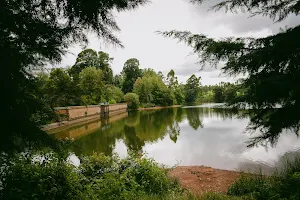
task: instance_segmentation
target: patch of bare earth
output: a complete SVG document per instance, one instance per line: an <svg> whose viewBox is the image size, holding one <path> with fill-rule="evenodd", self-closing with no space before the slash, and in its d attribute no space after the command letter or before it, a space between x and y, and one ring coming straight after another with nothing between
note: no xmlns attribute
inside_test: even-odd
<svg viewBox="0 0 300 200"><path fill-rule="evenodd" d="M214 169L210 167L198 166L179 166L169 172L170 177L178 178L179 181L183 188L187 189L193 193L198 195L202 194L206 192L211 192L226 193L229 187L239 178L240 174L239 172L226 170Z"/></svg>

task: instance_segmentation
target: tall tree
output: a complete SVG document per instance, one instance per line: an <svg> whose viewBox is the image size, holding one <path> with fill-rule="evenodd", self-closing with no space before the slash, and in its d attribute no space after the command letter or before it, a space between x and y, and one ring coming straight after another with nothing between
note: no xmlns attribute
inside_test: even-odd
<svg viewBox="0 0 300 200"><path fill-rule="evenodd" d="M239 107L243 107L248 104L257 111L251 117L251 121L248 127L251 130L260 130L261 135L252 138L249 142L249 146L268 143L275 144L278 139L281 132L285 129L289 129L298 135L300 126L300 119L299 115L300 107L300 89L298 81L300 77L300 42L298 38L300 31L300 26L298 25L270 36L259 38L238 38L232 37L220 39L210 38L202 34L193 34L188 31L173 31L161 33L165 36L172 37L185 42L193 48L195 53L201 58L201 63L216 65L221 61L226 63L222 68L223 72L232 75L236 75L242 73L248 75L242 83L244 89L245 87L244 95L237 98L233 104ZM223 8L233 12L237 11L247 12L251 15L260 15L267 16L276 21L284 21L289 15L293 14L298 15L300 10L300 0L284 0L280 1L270 0L223 0L211 8L217 11ZM208 0L193 0L193 2L203 3ZM282 108L277 108L279 104Z"/></svg>
<svg viewBox="0 0 300 200"><path fill-rule="evenodd" d="M224 91L222 87L218 85L217 85L213 87L214 98L214 102L219 103L223 103L225 99L224 96Z"/></svg>
<svg viewBox="0 0 300 200"><path fill-rule="evenodd" d="M104 92L104 85L102 80L103 78L103 74L101 70L94 67L89 67L87 68L82 70L79 75L79 85L82 91L82 101L85 105L89 105L96 104L100 103Z"/></svg>
<svg viewBox="0 0 300 200"><path fill-rule="evenodd" d="M197 78L194 74L187 80L185 87L185 101L190 103L195 102L196 99L198 95L199 90L200 82L201 77Z"/></svg>
<svg viewBox="0 0 300 200"><path fill-rule="evenodd" d="M169 73L167 75L166 81L169 88L172 89L176 89L174 88L178 87L178 79L175 75L175 73L173 69L171 69Z"/></svg>
<svg viewBox="0 0 300 200"><path fill-rule="evenodd" d="M101 51L99 53L98 51L99 68L100 69L103 71L103 79L106 84L112 84L113 82L113 72L110 64L113 62L113 58L109 56L109 54L105 52Z"/></svg>
<svg viewBox="0 0 300 200"><path fill-rule="evenodd" d="M123 79L122 75L118 74L114 76L113 81L113 85L115 85L117 87L122 88L123 83Z"/></svg>
<svg viewBox="0 0 300 200"><path fill-rule="evenodd" d="M181 104L183 102L184 98L184 93L178 82L178 78L175 75L175 73L173 69L172 68L168 74L167 73L166 83L171 91L175 101L173 102L176 104Z"/></svg>
<svg viewBox="0 0 300 200"><path fill-rule="evenodd" d="M113 33L120 30L112 14L115 11L120 11L131 10L141 5L145 4L148 0L117 0L113 1L105 0L93 0L89 1L83 0L72 1L68 0L42 0L38 1L28 0L10 1L12 0L2 0L0 3L0 38L1 60L7 67L2 68L1 79L1 91L7 98L1 98L0 102L3 107L2 113L5 117L1 122L1 126L4 131L0 135L0 150L6 150L24 146L29 144L24 142L20 142L15 138L20 138L30 141L35 141L34 145L41 144L51 141L52 144L56 144L30 120L30 116L37 111L38 107L31 95L33 78L30 75L30 70L39 68L49 62L54 63L60 61L70 45L76 43L87 44L88 40L86 35L87 31L95 33L99 38L122 47L120 40Z"/></svg>
<svg viewBox="0 0 300 200"><path fill-rule="evenodd" d="M127 93L132 91L133 90L133 86L138 77L141 77L142 75L141 71L139 67L139 62L136 58L132 58L128 60L124 63L124 66L122 71L123 77L124 75L124 80L122 89L124 93Z"/></svg>
<svg viewBox="0 0 300 200"><path fill-rule="evenodd" d="M66 71L66 70L59 68L57 68L51 71L49 79L47 83L48 97L50 99L52 108L53 107L63 106L67 106L71 105L70 100L71 100L70 95L71 90L72 92L72 82L70 77Z"/></svg>
<svg viewBox="0 0 300 200"><path fill-rule="evenodd" d="M165 106L166 105L171 105L173 104L173 100L171 91L164 83L161 78L154 70L150 69L144 69L143 72L143 77L141 78L139 77L134 84L133 91L137 94L139 95L140 102L144 104L152 104Z"/></svg>
<svg viewBox="0 0 300 200"><path fill-rule="evenodd" d="M75 63L70 70L70 74L72 75L74 79L78 78L79 73L84 69L88 67L94 67L97 69L101 69L103 73L103 81L107 84L112 84L113 80L113 72L110 65L113 60L114 59L110 57L108 53L101 51L97 53L95 50L91 49L86 49L79 53Z"/></svg>
<svg viewBox="0 0 300 200"><path fill-rule="evenodd" d="M70 70L70 72L73 77L77 77L82 70L88 67L98 67L98 55L96 51L92 49L86 49L82 51L78 54L78 55L75 63Z"/></svg>

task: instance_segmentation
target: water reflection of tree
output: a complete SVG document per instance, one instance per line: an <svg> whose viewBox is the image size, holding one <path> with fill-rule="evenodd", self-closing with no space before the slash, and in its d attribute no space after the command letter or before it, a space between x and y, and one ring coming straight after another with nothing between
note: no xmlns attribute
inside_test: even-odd
<svg viewBox="0 0 300 200"><path fill-rule="evenodd" d="M197 109L186 109L187 121L188 119L189 124L193 129L198 130L199 127L203 127L202 124L201 120L200 119L200 110L196 108Z"/></svg>
<svg viewBox="0 0 300 200"><path fill-rule="evenodd" d="M171 140L175 143L177 142L177 139L180 134L180 129L179 125L177 121L174 121L174 123L168 127L167 132L168 133Z"/></svg>
<svg viewBox="0 0 300 200"><path fill-rule="evenodd" d="M86 155L90 155L94 152L104 153L106 155L112 155L112 153L115 147L116 140L119 139L123 138L123 128L124 120L122 120L109 124L104 124L101 128L90 134L86 136L80 138L74 141L72 147L73 151L78 155L82 154ZM103 128L105 125L107 128Z"/></svg>
<svg viewBox="0 0 300 200"><path fill-rule="evenodd" d="M125 120L125 125L129 126L130 127L134 127L139 125L140 121L140 112L135 110L132 110L134 111L130 111L128 114L128 116Z"/></svg>
<svg viewBox="0 0 300 200"><path fill-rule="evenodd" d="M147 111L137 111L129 112L127 118L111 123L106 123L101 126L101 128L90 134L75 141L73 146L75 153L81 154L82 153L87 154L91 154L95 151L97 152L101 152L107 155L111 155L115 147L116 140L123 139L126 146L128 150L136 153L140 151L146 143L152 143L164 138L168 134L175 143L180 133L180 128L178 122L182 120L183 114L184 112L180 111L176 108L173 109L167 109ZM104 125L107 128L103 129Z"/></svg>
<svg viewBox="0 0 300 200"><path fill-rule="evenodd" d="M232 109L220 108L206 108L202 107L204 108L198 108L199 111L201 116L208 117L213 118L211 117L223 119L232 119L234 117L239 117L240 113L241 115L241 110Z"/></svg>
<svg viewBox="0 0 300 200"><path fill-rule="evenodd" d="M173 108L171 109L166 109L146 111L130 111L127 118L110 123L109 120L104 123L106 128L104 130L103 126L94 132L75 141L74 144L74 152L80 154L82 153L87 154L91 154L95 151L104 153L107 155L111 155L114 149L117 140L122 139L127 147L128 150L136 152L140 151L146 143L154 143L166 137L166 135L170 137L170 139L176 143L178 138L180 135L180 124L186 117L191 127L197 130L202 126L201 118L206 116L211 117L220 117L224 119L237 115L238 114L227 109L196 108L187 109L179 108Z"/></svg>
<svg viewBox="0 0 300 200"><path fill-rule="evenodd" d="M179 108L177 108L176 111L176 117L175 115L176 122L182 122L184 118L185 113L185 109Z"/></svg>
<svg viewBox="0 0 300 200"><path fill-rule="evenodd" d="M168 126L172 124L174 121L174 113L175 115L174 109L164 109L162 110L158 110L154 112L150 112L146 111L147 112L141 112L140 117L140 123L136 128L137 136L145 141L150 142L156 142L157 140L162 139L165 137Z"/></svg>
<svg viewBox="0 0 300 200"><path fill-rule="evenodd" d="M134 152L136 153L140 151L145 144L145 142L138 137L137 136L135 129L135 127L130 127L125 125L124 130L124 132L125 136L124 141L129 151Z"/></svg>

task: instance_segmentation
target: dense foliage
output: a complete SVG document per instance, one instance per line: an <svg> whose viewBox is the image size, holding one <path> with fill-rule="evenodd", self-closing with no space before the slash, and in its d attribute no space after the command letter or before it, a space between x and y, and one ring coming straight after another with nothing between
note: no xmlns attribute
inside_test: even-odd
<svg viewBox="0 0 300 200"><path fill-rule="evenodd" d="M283 163L279 163L278 166L283 165L280 170L278 169L275 173L268 177L261 174L260 175L254 174L256 175L245 174L230 187L228 193L229 195L240 196L250 196L257 200L270 200L268 199L277 200L294 200L299 199L300 195L300 191L299 187L300 181L300 159L298 154L293 160L289 159L285 159Z"/></svg>
<svg viewBox="0 0 300 200"><path fill-rule="evenodd" d="M140 103L139 98L139 96L137 94L133 93L127 93L124 97L125 102L128 104L128 108L130 109L134 109L138 108Z"/></svg>
<svg viewBox="0 0 300 200"><path fill-rule="evenodd" d="M201 95L198 97L197 102L207 102L222 103L224 102L229 103L233 102L236 98L240 97L245 94L244 93L242 85L235 83L236 84L222 82L221 83L214 85L210 85L202 86L200 87L200 91Z"/></svg>
<svg viewBox="0 0 300 200"><path fill-rule="evenodd" d="M41 103L32 93L34 83L32 75L33 70L40 69L49 62L53 63L61 61L62 57L70 46L75 43L85 45L88 41L86 34L88 32L92 32L105 41L122 47L121 43L114 33L120 30L114 19L113 12L131 10L147 3L147 0L94 0L90 1L82 0L75 1L71 0L21 0L19 1L5 0L0 1L0 39L1 59L5 66L1 74L1 91L7 98L1 98L0 102L3 107L1 125L3 131L0 133L0 150L15 150L29 143L19 141L20 138L29 142L35 142L35 145L41 144L53 144L53 141L48 137L46 133L41 132L32 119L36 119L32 115L44 110L43 100Z"/></svg>
<svg viewBox="0 0 300 200"><path fill-rule="evenodd" d="M202 34L193 34L188 31L173 31L160 33L166 36L175 38L186 43L193 48L195 54L199 55L202 64L208 64L214 66L221 62L226 62L222 68L223 72L231 75L246 74L247 76L242 83L244 90L244 94L231 103L236 106L241 107L249 105L257 111L251 118L249 128L253 130L260 129L261 135L250 140L249 147L259 143L276 143L283 129L291 129L295 134L299 135L300 119L298 114L300 109L300 92L298 82L300 75L299 61L300 51L298 37L300 29L299 24L295 27L289 28L270 36L259 38L239 38L231 37L219 39L210 38ZM236 11L247 12L251 15L261 15L268 16L277 21L282 21L291 14L299 15L300 5L300 1L296 0L284 0L280 1L272 0L230 0L226 1L222 0L215 5L212 9L219 10L224 8L228 11ZM192 0L200 3L207 2L207 0ZM275 109L279 105L281 109Z"/></svg>
<svg viewBox="0 0 300 200"><path fill-rule="evenodd" d="M178 183L167 176L167 171L160 168L154 161L147 159L139 159L132 156L124 159L120 159L115 156L107 157L101 154L96 154L86 157L81 157L79 166L74 166L68 161L63 160L53 152L17 155L8 162L1 162L1 167L5 166L5 170L1 170L0 187L0 198L9 200L14 199L72 199L85 200L83 199L96 200L103 199L108 200L131 199L140 199L149 196L156 196L163 199L169 196L181 195L182 191Z"/></svg>

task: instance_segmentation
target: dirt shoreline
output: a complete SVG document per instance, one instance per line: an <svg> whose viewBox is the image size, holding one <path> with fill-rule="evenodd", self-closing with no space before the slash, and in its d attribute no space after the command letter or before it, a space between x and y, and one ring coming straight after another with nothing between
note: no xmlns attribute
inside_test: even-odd
<svg viewBox="0 0 300 200"><path fill-rule="evenodd" d="M173 178L177 178L182 186L184 188L188 190L197 195L200 195L206 192L214 192L226 194L230 186L240 177L241 173L237 171L222 170L204 166L180 166L173 169L169 172L169 176Z"/></svg>
<svg viewBox="0 0 300 200"><path fill-rule="evenodd" d="M144 108L139 108L136 110L155 110L159 109L172 108L180 107L183 105L174 105L170 106L159 106Z"/></svg>

